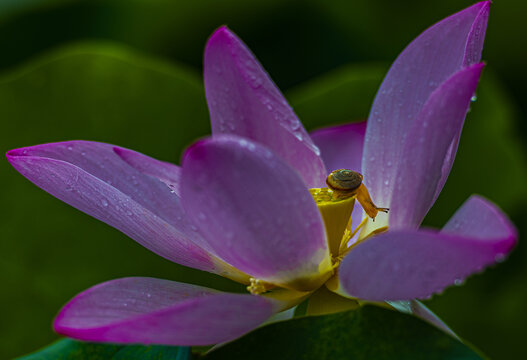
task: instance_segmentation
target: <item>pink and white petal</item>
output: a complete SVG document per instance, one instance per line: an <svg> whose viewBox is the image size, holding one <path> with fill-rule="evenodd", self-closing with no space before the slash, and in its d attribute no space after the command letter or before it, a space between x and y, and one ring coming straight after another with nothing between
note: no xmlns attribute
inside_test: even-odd
<svg viewBox="0 0 527 360"><path fill-rule="evenodd" d="M178 196L180 196L180 184L181 168L177 165L155 159L135 151L119 147L114 147L114 152L123 160L142 174L148 175L156 178L164 183Z"/></svg>
<svg viewBox="0 0 527 360"><path fill-rule="evenodd" d="M169 345L209 345L234 339L255 328L269 318L276 310L275 304L267 298L245 294L229 294L198 286L159 279L138 277L113 280L95 286L74 297L59 313L54 322L54 331L66 336L85 341L120 343L158 344Z"/></svg>
<svg viewBox="0 0 527 360"><path fill-rule="evenodd" d="M182 191L182 200L184 208L194 220L205 240L218 256L231 265L256 278L302 291L312 290L313 281L322 282L321 273L330 272L330 261L324 225L321 216L311 195L299 175L277 156L264 146L247 139L231 135L217 136L197 142L188 149L183 158Z"/></svg>
<svg viewBox="0 0 527 360"><path fill-rule="evenodd" d="M457 72L433 92L407 134L405 147L402 153L394 180L394 188L389 217L389 224L392 229L407 228L417 228L433 204L444 183L442 179L446 179L454 159L464 120L474 93L484 64L476 64Z"/></svg>
<svg viewBox="0 0 527 360"><path fill-rule="evenodd" d="M242 136L263 144L285 160L290 166L297 170L308 187L322 187L327 174L318 149L279 90L246 45L226 27L220 27L211 37L206 46L204 58L204 76L206 95L210 113L213 134L232 134Z"/></svg>
<svg viewBox="0 0 527 360"><path fill-rule="evenodd" d="M356 246L343 261L339 269L340 287L349 295L363 299L379 301L423 299L441 291L448 286L462 281L471 274L479 272L484 268L502 260L512 249L516 243L517 233L510 221L493 205L478 197L471 197L455 214L441 233L428 230L407 230L391 231L373 237Z"/></svg>
<svg viewBox="0 0 527 360"><path fill-rule="evenodd" d="M396 176L407 138L406 136L430 95L445 81L461 69L479 62L487 23L490 1L482 1L441 21L428 29L413 41L396 59L384 80L377 94L370 115L365 140L362 168L366 186L375 197L375 201L391 208L391 197L395 187L393 180Z"/></svg>
<svg viewBox="0 0 527 360"><path fill-rule="evenodd" d="M45 191L76 208L116 228L159 255L180 264L208 271L216 271L211 255L195 244L203 241L188 220L180 204L179 198L163 183L158 180L140 173L117 156L112 145L85 141L71 141L73 142L53 143L12 150L7 153L8 160L20 173Z"/></svg>
<svg viewBox="0 0 527 360"><path fill-rule="evenodd" d="M351 123L324 128L311 132L311 137L320 150L322 158L328 172L340 169L349 169L360 172L361 166L364 137L366 129L366 121ZM355 206L352 215L352 221L353 227L359 224L364 216L363 211L361 206Z"/></svg>

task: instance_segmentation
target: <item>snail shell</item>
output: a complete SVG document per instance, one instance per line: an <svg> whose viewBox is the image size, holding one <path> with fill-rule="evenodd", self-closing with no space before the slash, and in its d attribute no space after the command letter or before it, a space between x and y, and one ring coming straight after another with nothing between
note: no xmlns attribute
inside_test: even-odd
<svg viewBox="0 0 527 360"><path fill-rule="evenodd" d="M329 174L326 180L328 187L334 190L341 191L352 191L358 188L362 183L363 176L359 173L351 170L345 169L340 169L334 171Z"/></svg>

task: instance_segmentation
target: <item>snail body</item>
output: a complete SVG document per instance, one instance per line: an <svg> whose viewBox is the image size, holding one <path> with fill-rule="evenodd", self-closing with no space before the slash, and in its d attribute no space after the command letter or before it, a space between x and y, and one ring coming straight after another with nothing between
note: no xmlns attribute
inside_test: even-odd
<svg viewBox="0 0 527 360"><path fill-rule="evenodd" d="M330 189L334 191L334 197L337 199L345 199L356 195L357 200L361 205L370 218L375 219L379 211L387 213L389 209L387 208L381 208L376 206L371 199L367 189L362 183L363 177L360 173L347 169L341 169L333 171L329 174L326 180L326 183Z"/></svg>

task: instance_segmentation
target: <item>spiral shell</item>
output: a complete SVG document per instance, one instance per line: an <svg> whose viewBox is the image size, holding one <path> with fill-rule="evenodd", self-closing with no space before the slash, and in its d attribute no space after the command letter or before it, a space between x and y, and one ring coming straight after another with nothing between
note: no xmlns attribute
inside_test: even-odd
<svg viewBox="0 0 527 360"><path fill-rule="evenodd" d="M326 180L326 184L333 190L342 191L352 191L358 188L362 183L363 176L359 173L348 169L341 169L333 171L329 174Z"/></svg>

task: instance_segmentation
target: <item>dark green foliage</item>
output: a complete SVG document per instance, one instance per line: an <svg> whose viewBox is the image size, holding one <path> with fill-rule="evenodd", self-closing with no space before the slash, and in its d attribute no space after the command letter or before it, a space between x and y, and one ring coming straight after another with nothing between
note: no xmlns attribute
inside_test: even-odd
<svg viewBox="0 0 527 360"><path fill-rule="evenodd" d="M298 318L284 322L280 322L258 329L236 341L214 350L204 357L205 360L236 359L297 359L307 360L330 359L335 360L346 359L363 360L424 359L428 360L451 359L482 359L478 354L457 340L416 318L393 311L370 306L358 310L323 316Z"/></svg>

